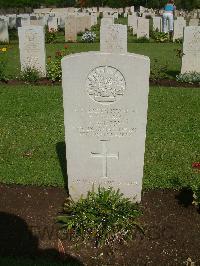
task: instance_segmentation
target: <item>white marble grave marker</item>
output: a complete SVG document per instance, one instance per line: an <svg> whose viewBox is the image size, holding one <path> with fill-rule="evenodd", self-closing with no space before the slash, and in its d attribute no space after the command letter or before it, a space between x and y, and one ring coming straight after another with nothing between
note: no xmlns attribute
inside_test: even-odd
<svg viewBox="0 0 200 266"><path fill-rule="evenodd" d="M186 20L185 22L184 18L178 18L178 19L174 21L174 30L173 41L177 40L175 39L179 39L183 38L183 31L185 26L186 28Z"/></svg>
<svg viewBox="0 0 200 266"><path fill-rule="evenodd" d="M97 52L89 52L68 56L62 59L62 68L63 78L62 78L64 109L65 136L66 146L67 168L69 192L74 200L79 199L81 195L86 196L88 191L94 186L95 191L100 186L107 188L112 187L116 190L119 189L125 196L130 198L135 201L140 202L141 197L144 157L147 116L150 64L149 58L140 55L125 53L127 54L116 54Z"/></svg>
<svg viewBox="0 0 200 266"><path fill-rule="evenodd" d="M127 51L127 25L115 24L113 25L101 26L100 31L100 50L101 52L116 53L126 53Z"/></svg>
<svg viewBox="0 0 200 266"><path fill-rule="evenodd" d="M199 24L199 19L193 18L194 19L190 19L189 24L189 26L198 26Z"/></svg>
<svg viewBox="0 0 200 266"><path fill-rule="evenodd" d="M77 40L77 23L76 16L74 15L70 15L66 17L65 24L65 39L66 43L68 41L76 42Z"/></svg>
<svg viewBox="0 0 200 266"><path fill-rule="evenodd" d="M128 26L132 27L133 31L133 35L136 34L137 34L137 16L134 14L130 15L128 15Z"/></svg>
<svg viewBox="0 0 200 266"><path fill-rule="evenodd" d="M198 72L200 73L200 26L189 26L184 28L184 34L183 51L182 64L181 73L189 72L193 71Z"/></svg>
<svg viewBox="0 0 200 266"><path fill-rule="evenodd" d="M162 21L161 17L153 17L153 30L156 31L161 32L162 25Z"/></svg>
<svg viewBox="0 0 200 266"><path fill-rule="evenodd" d="M8 43L9 41L8 25L8 24L5 20L1 19L0 20L0 42L4 43Z"/></svg>
<svg viewBox="0 0 200 266"><path fill-rule="evenodd" d="M45 37L44 28L41 26L26 26L18 28L19 42L20 55L21 69L22 71L30 67L31 68L37 69L41 74L41 76L46 76L46 62L45 41Z"/></svg>
<svg viewBox="0 0 200 266"><path fill-rule="evenodd" d="M144 37L148 39L149 39L149 19L142 18L138 18L137 36L137 38L141 38Z"/></svg>

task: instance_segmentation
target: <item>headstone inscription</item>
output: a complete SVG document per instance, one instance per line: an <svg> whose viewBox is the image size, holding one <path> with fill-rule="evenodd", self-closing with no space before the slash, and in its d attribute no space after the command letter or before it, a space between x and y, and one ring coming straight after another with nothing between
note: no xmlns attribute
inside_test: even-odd
<svg viewBox="0 0 200 266"><path fill-rule="evenodd" d="M21 69L22 71L28 68L32 68L38 70L41 76L45 77L46 75L46 62L45 41L45 37L44 28L41 26L26 26L18 28L19 42L20 55Z"/></svg>

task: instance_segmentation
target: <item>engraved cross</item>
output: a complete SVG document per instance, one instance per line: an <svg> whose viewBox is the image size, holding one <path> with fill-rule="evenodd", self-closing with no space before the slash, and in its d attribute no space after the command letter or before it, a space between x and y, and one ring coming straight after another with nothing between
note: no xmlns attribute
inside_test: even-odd
<svg viewBox="0 0 200 266"><path fill-rule="evenodd" d="M107 142L110 140L100 140L102 144L102 153L91 152L91 156L94 158L102 158L102 164L103 162L102 167L103 165L102 170L103 174L102 178L108 178L108 168L107 161L108 163L108 158L114 158L118 160L119 160L119 152L116 154L112 154L110 153L109 155L107 147Z"/></svg>

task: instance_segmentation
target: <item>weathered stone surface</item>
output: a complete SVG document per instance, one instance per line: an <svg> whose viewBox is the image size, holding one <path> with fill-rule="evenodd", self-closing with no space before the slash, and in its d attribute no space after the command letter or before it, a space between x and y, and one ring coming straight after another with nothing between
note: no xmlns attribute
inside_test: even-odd
<svg viewBox="0 0 200 266"><path fill-rule="evenodd" d="M186 28L186 20L185 22L184 18L180 18L174 21L174 30L173 41L177 40L175 39L179 39L183 38L183 31L185 26Z"/></svg>
<svg viewBox="0 0 200 266"><path fill-rule="evenodd" d="M199 24L199 19L193 18L194 19L190 19L189 24L189 26L198 26Z"/></svg>
<svg viewBox="0 0 200 266"><path fill-rule="evenodd" d="M160 17L153 17L153 30L156 31L161 32L162 26L162 18Z"/></svg>
<svg viewBox="0 0 200 266"><path fill-rule="evenodd" d="M138 18L137 36L137 38L141 38L144 37L148 39L149 39L149 19L142 18Z"/></svg>
<svg viewBox="0 0 200 266"><path fill-rule="evenodd" d="M58 31L58 18L56 17L49 17L48 20L48 30L51 31Z"/></svg>
<svg viewBox="0 0 200 266"><path fill-rule="evenodd" d="M184 32L183 54L182 60L182 64L181 73L189 72L191 71L195 71L200 73L200 26L188 26L190 27L185 27Z"/></svg>
<svg viewBox="0 0 200 266"><path fill-rule="evenodd" d="M88 191L94 186L95 191L99 186L108 187L121 190L126 196L139 202L141 197L144 157L146 129L149 82L150 63L148 58L143 56L132 54L112 54L97 52L90 52L69 56L62 59L62 67L63 77L62 81L63 91L65 133L67 164L67 168L69 192L73 199L77 200L81 195L86 196Z"/></svg>
<svg viewBox="0 0 200 266"><path fill-rule="evenodd" d="M101 26L100 31L100 50L101 52L116 53L126 53L127 51L127 25L115 24L113 25Z"/></svg>
<svg viewBox="0 0 200 266"><path fill-rule="evenodd" d="M8 24L5 20L1 19L0 20L0 42L7 43L9 42L9 37L8 28Z"/></svg>
<svg viewBox="0 0 200 266"><path fill-rule="evenodd" d="M30 67L31 68L37 69L41 74L41 76L46 76L46 62L45 43L45 39L44 28L41 26L27 26L23 27L18 27L19 43L20 55L21 69L22 71Z"/></svg>
<svg viewBox="0 0 200 266"><path fill-rule="evenodd" d="M137 34L137 16L134 14L130 15L128 17L128 26L132 27L133 31L133 34Z"/></svg>
<svg viewBox="0 0 200 266"><path fill-rule="evenodd" d="M65 21L65 41L73 41L73 42L77 41L77 23L76 16L74 15L70 15L69 17L68 15Z"/></svg>
<svg viewBox="0 0 200 266"><path fill-rule="evenodd" d="M101 26L113 25L114 23L114 17L105 17L107 18L102 18L101 21Z"/></svg>

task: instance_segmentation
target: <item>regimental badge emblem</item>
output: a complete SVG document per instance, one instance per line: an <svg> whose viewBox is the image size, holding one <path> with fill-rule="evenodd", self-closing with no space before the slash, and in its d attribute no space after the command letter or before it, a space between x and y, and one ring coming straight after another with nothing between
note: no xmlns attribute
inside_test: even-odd
<svg viewBox="0 0 200 266"><path fill-rule="evenodd" d="M115 102L119 100L124 94L125 93L126 85L125 79L121 72L117 69L113 67L109 66L101 66L92 70L89 74L86 81L86 87L88 95L94 100L102 104L110 104Z"/></svg>

